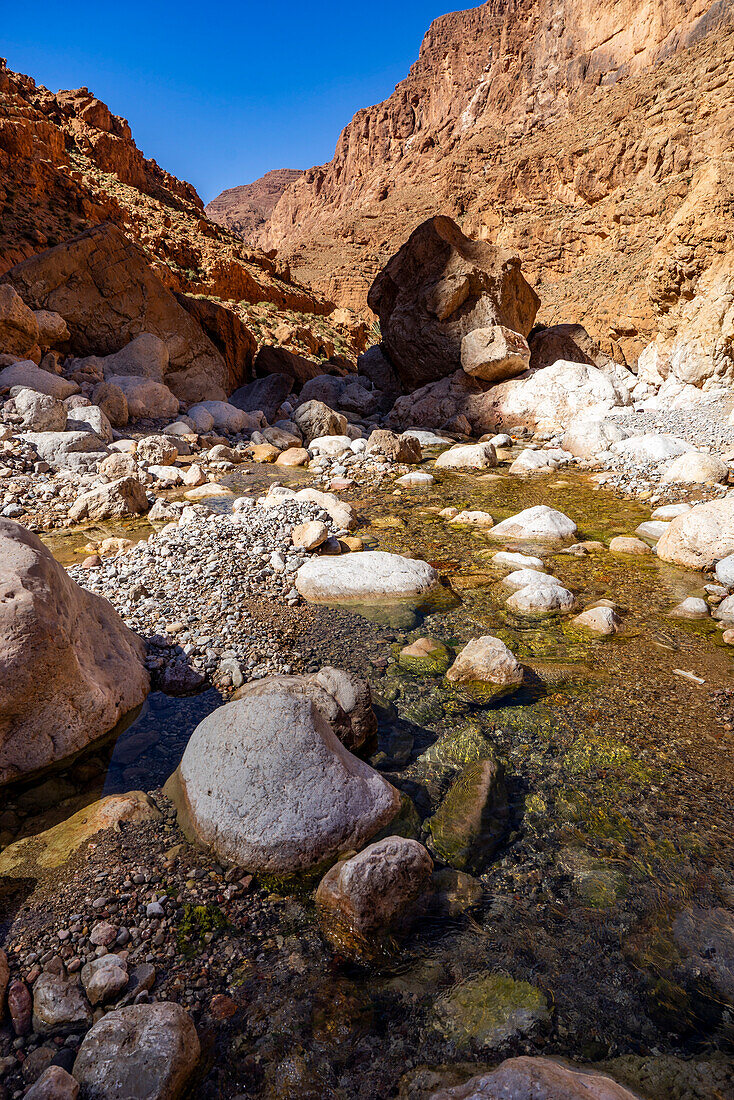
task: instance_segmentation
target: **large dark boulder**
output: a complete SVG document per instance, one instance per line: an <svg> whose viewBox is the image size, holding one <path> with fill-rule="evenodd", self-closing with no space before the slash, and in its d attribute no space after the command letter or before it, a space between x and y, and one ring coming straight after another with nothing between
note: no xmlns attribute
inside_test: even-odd
<svg viewBox="0 0 734 1100"><path fill-rule="evenodd" d="M294 379L290 376L279 373L267 375L239 388L232 393L229 400L232 405L246 412L262 411L267 421L272 424L281 405L291 393L294 385Z"/></svg>
<svg viewBox="0 0 734 1100"><path fill-rule="evenodd" d="M449 217L437 216L421 224L375 279L368 296L369 307L379 316L382 335L382 348L394 366L404 388L413 389L452 374L461 368L461 345L463 337L475 329L501 325L527 338L531 330L541 301L521 273L519 258L511 252L483 241L470 241Z"/></svg>

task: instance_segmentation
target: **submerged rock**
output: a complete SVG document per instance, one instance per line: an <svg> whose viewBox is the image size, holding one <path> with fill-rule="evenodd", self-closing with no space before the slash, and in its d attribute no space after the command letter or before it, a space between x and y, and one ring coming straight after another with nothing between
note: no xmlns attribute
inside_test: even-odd
<svg viewBox="0 0 734 1100"><path fill-rule="evenodd" d="M177 807L180 825L189 838L212 849L219 857L251 870L287 875L309 870L363 844L395 817L401 804L398 792L378 773L348 752L317 705L310 699L275 686L270 690L234 701L210 714L194 731L178 769L165 788Z"/></svg>
<svg viewBox="0 0 734 1100"><path fill-rule="evenodd" d="M594 1070L587 1070L548 1058L524 1056L507 1060L490 1073L474 1077L465 1084L435 1092L429 1100L639 1100L639 1097L606 1075Z"/></svg>
<svg viewBox="0 0 734 1100"><path fill-rule="evenodd" d="M493 756L467 764L452 785L437 811L427 822L431 835L433 849L442 860L458 870L481 873L499 845L506 830L509 813L503 766Z"/></svg>
<svg viewBox="0 0 734 1100"><path fill-rule="evenodd" d="M452 658L450 650L442 643L429 637L419 639L401 649L398 654L398 665L407 671L416 674L424 674L439 675L445 673L451 664Z"/></svg>
<svg viewBox="0 0 734 1100"><path fill-rule="evenodd" d="M574 594L559 584L531 583L517 591L506 602L506 606L509 610L526 615L542 615L568 611L573 608L575 601Z"/></svg>
<svg viewBox="0 0 734 1100"><path fill-rule="evenodd" d="M436 1027L445 1038L460 1047L476 1046L493 1048L510 1039L528 1034L540 1025L548 1024L551 1018L545 994L538 988L524 981L517 981L504 974L498 973L479 976L457 985L439 999L435 1009ZM515 1093L505 1094L515 1100ZM553 1094L553 1100L560 1099ZM491 1092L483 1094L491 1097Z"/></svg>
<svg viewBox="0 0 734 1100"><path fill-rule="evenodd" d="M337 863L322 879L316 893L316 906L322 932L339 953L358 959L378 958L390 952L395 941L406 933L415 919L426 907L431 888L433 861L424 847L416 841L398 836L391 836L372 844L355 856Z"/></svg>
<svg viewBox="0 0 734 1100"><path fill-rule="evenodd" d="M601 635L612 635L618 632L622 621L612 607L593 607L584 611L573 620L574 625Z"/></svg>

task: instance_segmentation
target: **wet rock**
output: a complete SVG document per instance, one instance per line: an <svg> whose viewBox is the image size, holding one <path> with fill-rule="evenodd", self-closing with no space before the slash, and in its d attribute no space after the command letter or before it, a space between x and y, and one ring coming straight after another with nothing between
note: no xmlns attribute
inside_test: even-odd
<svg viewBox="0 0 734 1100"><path fill-rule="evenodd" d="M488 528L493 526L494 522L493 518L488 512L476 511L461 511L450 519L450 523L459 525L461 524Z"/></svg>
<svg viewBox="0 0 734 1100"><path fill-rule="evenodd" d="M492 561L496 566L513 570L532 570L543 571L543 563L542 559L537 557L516 553L500 551L492 556Z"/></svg>
<svg viewBox="0 0 734 1100"><path fill-rule="evenodd" d="M30 1033L32 1029L32 997L29 989L25 982L20 979L15 979L10 984L7 995L7 1007L16 1036L24 1036Z"/></svg>
<svg viewBox="0 0 734 1100"><path fill-rule="evenodd" d="M33 1026L35 1031L43 1035L65 1033L84 1030L92 1023L92 1013L76 977L53 973L45 972L40 975L33 988Z"/></svg>
<svg viewBox="0 0 734 1100"><path fill-rule="evenodd" d="M23 389L14 396L15 412L22 417L22 427L24 431L37 432L61 432L65 430L67 419L67 411L62 401L45 393L40 393L30 389Z"/></svg>
<svg viewBox="0 0 734 1100"><path fill-rule="evenodd" d="M436 461L436 467L440 469L483 469L497 467L496 451L490 443L471 445L462 445L453 447L439 455Z"/></svg>
<svg viewBox="0 0 734 1100"><path fill-rule="evenodd" d="M355 555L312 559L301 566L296 575L296 588L303 597L315 603L366 602L377 600L396 600L426 596L437 587L439 580L437 571L425 562L380 551L370 551Z"/></svg>
<svg viewBox="0 0 734 1100"><path fill-rule="evenodd" d="M160 820L160 814L151 798L141 791L134 791L127 794L108 796L84 808L66 820L31 838L23 838L6 847L0 855L0 874L18 873L22 869L61 867L66 863L70 855L91 837L102 830L116 827L121 822L137 823Z"/></svg>
<svg viewBox="0 0 734 1100"><path fill-rule="evenodd" d="M472 1078L465 1084L433 1093L429 1100L640 1100L637 1096L611 1078L594 1070L586 1070L543 1057L525 1057L508 1059L492 1072Z"/></svg>
<svg viewBox="0 0 734 1100"><path fill-rule="evenodd" d="M408 488L424 488L434 484L435 479L432 475L425 471L412 471L396 479L395 485Z"/></svg>
<svg viewBox="0 0 734 1100"><path fill-rule="evenodd" d="M545 585L558 586L562 583L556 577L552 575L533 568L524 568L514 571L503 578L501 584L505 587L518 591L530 585Z"/></svg>
<svg viewBox="0 0 734 1100"><path fill-rule="evenodd" d="M25 1094L25 1100L77 1100L79 1093L79 1085L75 1078L59 1065L50 1065L41 1075L35 1083Z"/></svg>
<svg viewBox="0 0 734 1100"><path fill-rule="evenodd" d="M626 882L624 876L616 866L581 849L568 847L561 850L558 855L557 862L559 869L572 878L575 890L585 903L593 907L602 909L611 907L626 890Z"/></svg>
<svg viewBox="0 0 734 1100"><path fill-rule="evenodd" d="M482 884L477 878L452 868L446 867L434 872L433 877L433 896L431 900L431 909L441 916L455 918L478 905L485 893Z"/></svg>
<svg viewBox="0 0 734 1100"><path fill-rule="evenodd" d="M688 597L676 606L668 613L668 617L690 620L700 620L709 616L709 607L705 599L694 597Z"/></svg>
<svg viewBox="0 0 734 1100"><path fill-rule="evenodd" d="M117 954L107 954L89 961L81 970L81 981L91 1006L108 1003L124 991L128 982L127 964Z"/></svg>
<svg viewBox="0 0 734 1100"><path fill-rule="evenodd" d="M688 512L672 521L658 542L657 552L660 559L688 568L703 570L711 567L718 561L734 553L734 498L725 498L696 505Z"/></svg>
<svg viewBox="0 0 734 1100"><path fill-rule="evenodd" d="M4 1020L6 1005L6 1000L10 977L10 973L6 953L0 948L0 1024Z"/></svg>
<svg viewBox="0 0 734 1100"><path fill-rule="evenodd" d="M683 970L694 983L707 983L726 1004L734 1007L734 914L729 910L721 908L706 909L692 906L678 914L673 925L674 940L684 957Z"/></svg>
<svg viewBox="0 0 734 1100"><path fill-rule="evenodd" d="M440 998L435 1007L435 1026L446 1039L455 1043L459 1048L473 1046L493 1048L510 1039L530 1034L540 1026L550 1023L550 1014L545 993L525 981L516 981L504 974L488 974L458 984ZM560 1100L554 1095L552 1100Z"/></svg>
<svg viewBox="0 0 734 1100"><path fill-rule="evenodd" d="M187 836L210 848L221 857L249 870L288 874L308 870L348 849L357 849L395 816L401 802L397 791L378 774L347 751L314 701L276 687L258 696L240 699L216 710L198 726L188 744L179 768L165 789L177 806L180 824Z"/></svg>
<svg viewBox="0 0 734 1100"><path fill-rule="evenodd" d="M347 426L347 419L320 401L310 400L298 406L294 414L294 420L303 437L304 445L308 447L312 440L325 436L337 436L345 434Z"/></svg>
<svg viewBox="0 0 734 1100"><path fill-rule="evenodd" d="M612 635L618 632L622 621L612 608L604 607L595 607L586 610L572 620L574 625L600 635Z"/></svg>
<svg viewBox="0 0 734 1100"><path fill-rule="evenodd" d="M503 838L508 822L508 805L503 766L494 758L489 757L467 764L452 785L437 811L427 822L431 834L432 848L441 859L457 870L478 873L483 871Z"/></svg>
<svg viewBox="0 0 734 1100"><path fill-rule="evenodd" d="M195 1027L188 1013L179 1005L167 1002L125 1007L106 1014L85 1036L74 1064L74 1076L81 1086L82 1094L100 1100L119 1100L123 1097L141 1096L148 1100L179 1100L199 1060L200 1046Z"/></svg>
<svg viewBox="0 0 734 1100"><path fill-rule="evenodd" d="M410 926L427 904L434 862L424 847L416 841L397 836L391 836L370 845L356 856L339 862L322 878L316 893L316 903L319 923L325 936L337 951L357 960L377 958L390 951L394 940L406 934Z"/></svg>
<svg viewBox="0 0 734 1100"><path fill-rule="evenodd" d="M461 344L461 365L466 374L489 382L498 382L524 373L530 366L530 349L524 336L501 325L495 325L487 327L474 329L463 338Z"/></svg>
<svg viewBox="0 0 734 1100"><path fill-rule="evenodd" d="M522 615L541 615L568 611L573 608L575 601L573 594L561 585L531 583L516 592L506 602L506 607L510 610Z"/></svg>
<svg viewBox="0 0 734 1100"><path fill-rule="evenodd" d="M448 680L455 683L481 682L492 698L499 698L512 693L521 686L524 676L523 668L514 655L501 640L491 636L486 636L470 641L461 651L453 664L446 674Z"/></svg>
<svg viewBox="0 0 734 1100"><path fill-rule="evenodd" d="M573 537L577 531L577 526L571 519L559 511L544 505L529 508L495 525L489 536L496 540L514 541L557 542Z"/></svg>
<svg viewBox="0 0 734 1100"><path fill-rule="evenodd" d="M0 520L0 569L4 598L0 606L0 663L4 671L0 687L0 784L69 756L113 728L119 719L143 701L149 689L142 642L127 628L109 602L78 587L37 537L10 520Z"/></svg>
<svg viewBox="0 0 734 1100"><path fill-rule="evenodd" d="M418 639L400 650L398 656L398 662L401 668L414 674L440 675L446 673L452 661L452 655L448 648L442 643L434 639L426 637Z"/></svg>
<svg viewBox="0 0 734 1100"><path fill-rule="evenodd" d="M135 476L127 476L82 494L69 509L69 517L75 524L84 520L96 520L128 517L145 513L149 508L149 502L144 487Z"/></svg>

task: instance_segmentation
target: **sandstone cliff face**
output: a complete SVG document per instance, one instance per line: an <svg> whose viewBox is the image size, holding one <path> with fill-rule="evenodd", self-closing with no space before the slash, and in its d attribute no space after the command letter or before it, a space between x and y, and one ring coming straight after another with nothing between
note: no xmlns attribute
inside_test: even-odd
<svg viewBox="0 0 734 1100"><path fill-rule="evenodd" d="M287 169L277 169L271 171L252 183L227 189L206 205L205 212L212 221L229 229L249 244L253 244L269 219L275 206L288 187L303 175L303 170Z"/></svg>
<svg viewBox="0 0 734 1100"><path fill-rule="evenodd" d="M519 251L524 271L542 298L539 322L581 322L619 359L633 359L657 332L661 316L673 317L681 299L689 299L711 262L731 247L734 225L731 185L734 126L734 19L732 5L723 0L491 0L480 7L444 16L432 24L411 73L386 102L359 112L341 135L331 164L309 170L284 193L258 240L264 248L276 248L290 263L294 274L341 303L363 309L369 284L392 252L423 219L440 212L454 217L468 235Z"/></svg>
<svg viewBox="0 0 734 1100"><path fill-rule="evenodd" d="M206 219L203 204L193 186L170 175L137 148L126 120L114 114L85 88L53 94L28 77L8 71L4 61L0 64L0 273L49 246L59 244L104 221L111 221L143 247L158 276L172 289L206 294L253 303L268 302L280 308L323 314L330 312L330 304L290 281L287 272L258 250L245 248L239 238Z"/></svg>

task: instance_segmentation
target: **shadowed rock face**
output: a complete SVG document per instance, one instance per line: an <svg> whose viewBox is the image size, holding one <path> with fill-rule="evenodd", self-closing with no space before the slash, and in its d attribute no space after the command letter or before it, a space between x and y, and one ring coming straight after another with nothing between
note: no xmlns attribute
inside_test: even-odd
<svg viewBox="0 0 734 1100"><path fill-rule="evenodd" d="M732 5L710 0L571 0L560 6L551 0L494 1L440 17L429 28L416 63L388 100L358 112L340 137L331 163L310 169L284 192L258 242L289 260L294 276L328 292L341 305L363 306L373 275L421 220L440 212L456 218L464 232L519 251L527 279L540 291L543 323L577 320L616 357L635 357L656 332L659 318L684 297L731 240L734 217L729 159L734 119L730 90L734 62ZM650 298L645 282L649 273L654 284Z"/></svg>
<svg viewBox="0 0 734 1100"><path fill-rule="evenodd" d="M447 376L461 368L461 347L463 338L473 330L499 324L526 337L531 330L540 300L521 274L519 260L511 253L486 242L469 240L450 218L441 216L430 219L419 226L377 277L368 296L369 305L380 318L383 346L404 385L414 388Z"/></svg>

